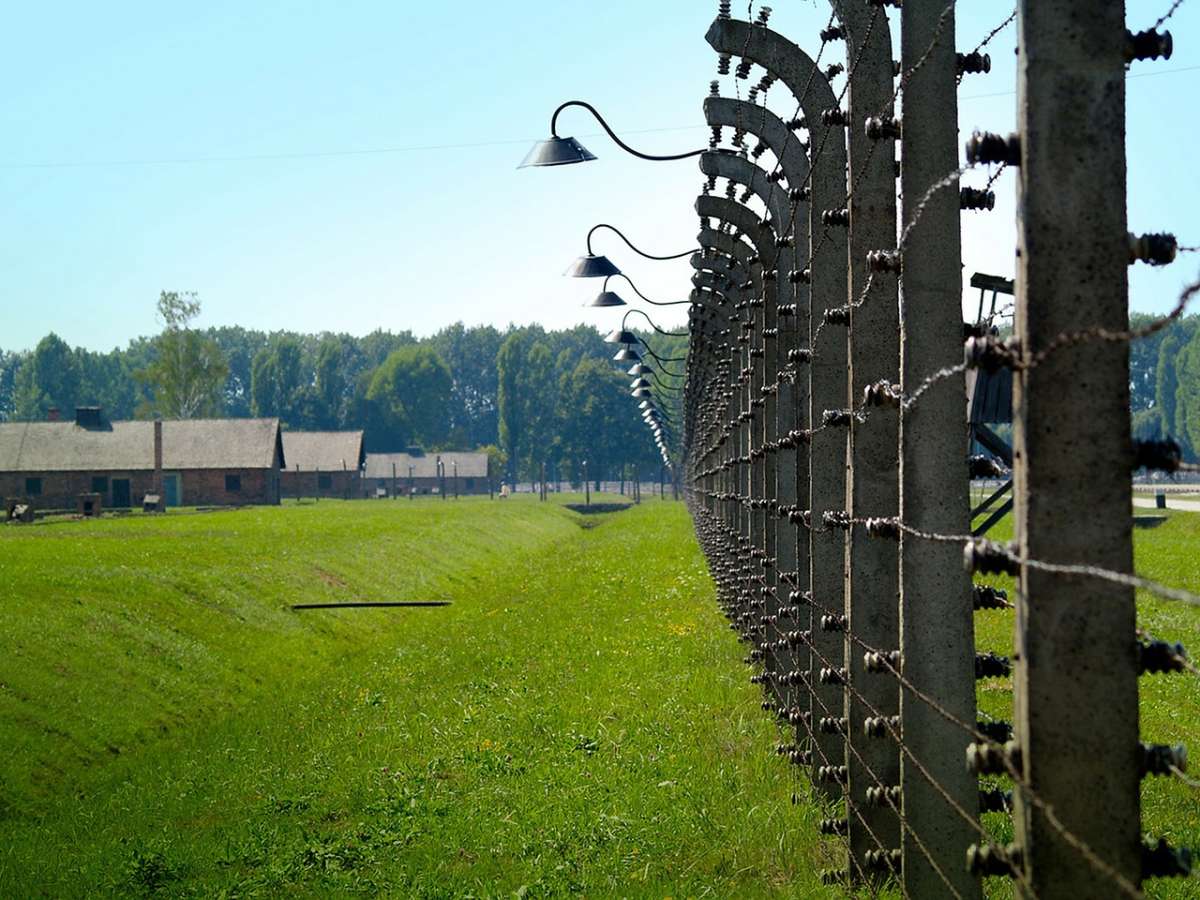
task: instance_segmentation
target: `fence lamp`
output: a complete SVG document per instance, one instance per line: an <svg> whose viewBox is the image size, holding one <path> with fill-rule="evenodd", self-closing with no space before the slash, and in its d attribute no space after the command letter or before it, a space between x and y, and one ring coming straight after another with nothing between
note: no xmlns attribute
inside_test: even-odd
<svg viewBox="0 0 1200 900"><path fill-rule="evenodd" d="M632 243L625 234L615 227L601 222L588 231L586 242L587 246L587 254L577 258L565 272L568 277L607 277L621 273L619 269L607 256L594 254L592 244L592 237L598 229L608 229L618 235L631 250L647 259L658 261L668 261L692 255L696 252L690 248L680 253L660 256L647 253Z"/></svg>
<svg viewBox="0 0 1200 900"><path fill-rule="evenodd" d="M610 275L605 278L601 292L586 306L595 307L609 307L624 306L628 303L616 292L608 290L609 279L614 276ZM676 301L661 301L651 300L642 293L627 275L617 272L625 280L636 295L643 301L655 306L691 305L695 302L691 299Z"/></svg>
<svg viewBox="0 0 1200 900"><path fill-rule="evenodd" d="M672 161L701 155L706 149L671 155L654 155L642 153L628 146L618 137L595 108L584 101L572 100L560 105L554 112L551 119L551 135L549 139L536 142L517 168L557 166L591 161L598 158L573 137L560 137L557 133L557 119L566 108L577 107L585 109L592 114L612 140L625 151L639 158L651 161Z"/></svg>

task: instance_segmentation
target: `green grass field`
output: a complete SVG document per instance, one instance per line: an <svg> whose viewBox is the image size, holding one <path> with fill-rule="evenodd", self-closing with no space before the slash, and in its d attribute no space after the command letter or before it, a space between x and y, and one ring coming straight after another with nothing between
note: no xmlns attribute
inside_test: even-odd
<svg viewBox="0 0 1200 900"><path fill-rule="evenodd" d="M778 738L740 661L743 651L719 614L682 505L652 500L626 512L587 517L524 498L507 501L325 503L188 516L42 525L0 530L0 569L9 626L0 673L4 842L0 842L0 896L109 894L244 895L550 896L571 892L644 896L820 896L815 871L826 865L802 781L771 752ZM292 601L421 597L452 599L447 609L291 612Z"/></svg>
<svg viewBox="0 0 1200 900"><path fill-rule="evenodd" d="M745 652L720 615L682 504L651 500L622 512L590 517L525 496L507 501L326 502L232 511L0 528L0 579L6 600L0 686L0 897L111 895L488 897L492 896L833 897L816 873L839 865L837 845L822 842L804 777L772 752L782 734L764 713L741 659ZM1138 533L1138 568L1169 583L1200 590L1200 515L1179 513L1158 529ZM1143 737L1154 742L1191 742L1200 730L1198 679L1189 675L1143 679ZM1197 792L1176 780L1145 783L1146 831L1200 846ZM1144 601L1141 625L1158 636L1200 647L1200 610ZM447 598L447 609L293 611L290 603ZM979 648L1007 652L1013 643L1011 613L978 614ZM1007 681L982 683L981 706L994 715L1008 714ZM1155 886L1156 896L1184 897L1193 884Z"/></svg>
<svg viewBox="0 0 1200 900"><path fill-rule="evenodd" d="M1134 529L1136 570L1146 577L1200 594L1200 514L1141 509L1138 514L1166 514L1166 522L1156 527ZM1183 674L1144 676L1139 681L1141 740L1148 743L1186 744L1191 752L1200 749L1200 676ZM1200 849L1200 789L1173 778L1147 778L1142 781L1143 831L1147 838L1166 837L1173 845ZM1138 593L1138 625L1148 637L1183 643L1194 658L1200 653L1200 609ZM976 614L976 641L979 652L1013 653L1014 615L1013 611L982 611ZM1010 678L979 681L977 693L979 708L991 717L1012 721L1012 686ZM1195 877L1185 881L1169 879L1146 882L1145 892L1150 897L1185 898L1200 896L1200 881ZM982 819L1000 843L1012 840L1011 820L1007 815L987 814ZM1011 519L1004 519L988 536L1005 542L1013 537ZM988 887L993 896L1011 896L1011 885L1003 879L988 879ZM978 580L1005 588L1013 599L1014 582L1012 578L992 577ZM1013 786L1007 778L984 779L1007 790Z"/></svg>

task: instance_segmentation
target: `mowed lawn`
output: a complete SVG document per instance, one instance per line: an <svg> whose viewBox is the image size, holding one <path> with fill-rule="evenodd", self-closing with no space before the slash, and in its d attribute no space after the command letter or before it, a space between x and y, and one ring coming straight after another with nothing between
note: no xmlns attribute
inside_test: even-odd
<svg viewBox="0 0 1200 900"><path fill-rule="evenodd" d="M519 500L329 502L239 511L0 528L0 584L4 597L0 673L0 896L162 895L204 896L387 894L408 897L555 896L824 896L817 874L837 861L815 835L819 809L809 802L803 778L772 752L780 737L740 661L745 652L720 615L682 504L652 500L623 512L585 518L553 503ZM293 611L291 602L448 598L448 609Z"/></svg>

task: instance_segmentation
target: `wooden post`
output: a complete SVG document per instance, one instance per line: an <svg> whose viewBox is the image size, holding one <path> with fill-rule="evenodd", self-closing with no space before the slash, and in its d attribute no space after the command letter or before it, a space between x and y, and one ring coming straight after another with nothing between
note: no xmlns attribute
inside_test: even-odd
<svg viewBox="0 0 1200 900"><path fill-rule="evenodd" d="M1125 119L1125 4L1067 0L1020 0L1018 7L1018 117L1020 150L1015 330L1024 357L1048 351L1044 359L1015 373L1013 397L1016 529L1021 557L1053 563L1092 565L1120 572L1132 572L1128 343L1091 339L1048 350L1059 335L1098 327L1119 333L1128 327ZM1055 575L1022 564L1017 615L1014 724L1021 755L1019 767L1038 804L1017 789L1014 823L1029 895L1047 900L1118 895L1113 879L1089 854L1136 887L1141 876L1138 745L1138 667L1132 648L1136 622L1133 589L1093 579Z"/></svg>
<svg viewBox="0 0 1200 900"><path fill-rule="evenodd" d="M392 469L392 484L391 499L396 500L397 488L396 465L394 461L391 465ZM410 474L411 472L411 466L410 468Z"/></svg>

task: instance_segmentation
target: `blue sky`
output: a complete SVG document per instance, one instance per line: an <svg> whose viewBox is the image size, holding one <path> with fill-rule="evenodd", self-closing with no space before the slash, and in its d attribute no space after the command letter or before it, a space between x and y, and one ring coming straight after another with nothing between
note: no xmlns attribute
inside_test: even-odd
<svg viewBox="0 0 1200 900"><path fill-rule="evenodd" d="M547 134L549 114L563 99L589 99L632 144L649 152L680 152L707 141L700 106L717 61L702 37L717 8L715 0L424 4L378 1L117 3L11 3L6 11L6 48L0 59L0 135L0 348L27 348L52 329L72 343L103 350L157 330L152 309L161 289L196 290L204 305L202 324L363 333L379 328L428 334L451 322L611 325L615 313L582 309L596 285L561 277L595 222L617 224L650 253L686 250L697 230L691 204L702 183L693 160L652 165L622 154L578 109L564 114L561 133L578 135L600 159L586 166L516 171L531 141ZM1170 22L1177 49L1172 60L1136 64L1129 82L1129 217L1131 231L1175 231L1184 245L1200 244L1199 189L1191 157L1197 142L1195 98L1200 86L1200 4L1184 4ZM969 77L961 89L960 130L1010 131L1014 121L1013 27L992 43L993 73ZM1014 233L1011 173L999 180L997 211L964 216L964 270L1012 275ZM597 240L652 298L677 299L687 294L689 265L641 261L603 233ZM1199 253L1161 270L1132 272L1131 305L1136 310L1165 311L1200 265ZM825 3L777 3L771 25L813 52L829 12ZM1007 14L1003 4L965 0L958 7L958 46L968 50ZM1129 0L1126 17L1134 29L1147 28L1170 3ZM664 325L679 321L680 312L655 313ZM773 104L790 115L781 88Z"/></svg>

